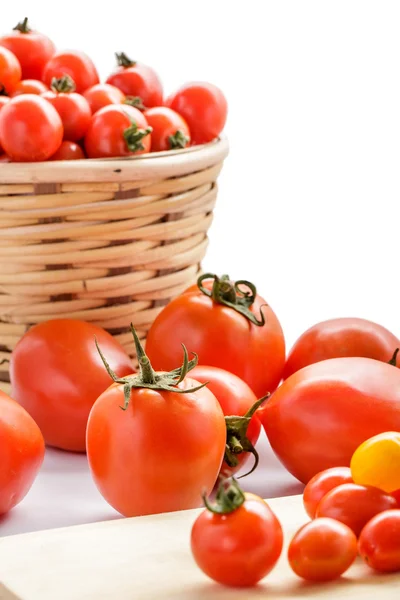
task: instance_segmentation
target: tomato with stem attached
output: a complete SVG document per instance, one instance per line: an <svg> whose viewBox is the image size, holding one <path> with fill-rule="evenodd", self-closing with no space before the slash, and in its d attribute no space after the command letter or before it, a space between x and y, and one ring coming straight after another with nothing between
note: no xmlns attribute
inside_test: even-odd
<svg viewBox="0 0 400 600"><path fill-rule="evenodd" d="M197 518L192 527L191 536L191 548L194 559L201 570L213 580L226 586L241 587L254 586L274 568L281 554L283 545L283 532L279 520L266 502L255 494L243 493L236 480L221 480L214 505L210 503L204 494L203 498L206 508Z"/></svg>
<svg viewBox="0 0 400 600"><path fill-rule="evenodd" d="M85 154L83 150L80 145L75 142L64 140L58 150L48 159L54 161L58 160L62 161L67 160L80 160L86 158Z"/></svg>
<svg viewBox="0 0 400 600"><path fill-rule="evenodd" d="M135 107L143 109L163 105L163 86L157 74L151 67L133 60L124 53L116 53L117 63L117 69L107 78L106 83L110 84L120 89L131 101Z"/></svg>
<svg viewBox="0 0 400 600"><path fill-rule="evenodd" d="M50 87L53 78L61 78L67 75L74 81L77 93L83 93L89 88L99 83L99 76L96 68L93 62L88 55L81 51L68 50L58 52L52 56L45 66L42 79Z"/></svg>
<svg viewBox="0 0 400 600"><path fill-rule="evenodd" d="M327 469L317 474L309 481L304 490L303 495L303 501L304 507L308 515L313 519L315 518L317 508L319 503L327 493L336 487L344 483L353 483L350 467L332 467L334 468Z"/></svg>
<svg viewBox="0 0 400 600"><path fill-rule="evenodd" d="M113 104L120 104L124 103L125 95L120 89L112 85L105 83L99 83L87 89L83 94L89 105L93 114L106 106Z"/></svg>
<svg viewBox="0 0 400 600"><path fill-rule="evenodd" d="M21 66L16 56L8 49L0 45L0 84L2 91L8 94L12 93L21 78Z"/></svg>
<svg viewBox="0 0 400 600"><path fill-rule="evenodd" d="M49 90L48 86L43 83L43 82L39 80L29 79L21 80L15 87L11 95L13 97L24 94L30 94L41 95Z"/></svg>
<svg viewBox="0 0 400 600"><path fill-rule="evenodd" d="M385 573L396 572L400 571L400 509L383 512L375 516L366 524L361 533L359 539L359 553L363 560L373 569L379 572Z"/></svg>
<svg viewBox="0 0 400 600"><path fill-rule="evenodd" d="M376 487L390 493L394 492L400 488L400 432L384 432L369 439L362 443L357 449L353 455L351 461L351 471L354 482L363 485L367 485Z"/></svg>
<svg viewBox="0 0 400 600"><path fill-rule="evenodd" d="M87 101L82 95L75 92L76 87L74 81L67 75L59 79L55 78L51 81L51 90L43 94L42 97L52 104L60 116L63 124L64 132L64 140L77 141L83 139L88 129L91 122L92 115L90 107Z"/></svg>
<svg viewBox="0 0 400 600"><path fill-rule="evenodd" d="M167 107L162 106L152 108L145 111L144 114L148 123L152 128L152 151L164 151L184 148L190 144L190 132L187 124L179 114Z"/></svg>

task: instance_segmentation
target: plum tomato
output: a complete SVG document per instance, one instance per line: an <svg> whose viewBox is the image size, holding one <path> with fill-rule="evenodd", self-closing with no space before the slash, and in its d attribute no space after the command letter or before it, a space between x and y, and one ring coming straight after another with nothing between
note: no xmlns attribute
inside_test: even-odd
<svg viewBox="0 0 400 600"><path fill-rule="evenodd" d="M349 483L353 482L350 467L332 467L317 474L309 481L304 490L303 495L303 503L306 511L310 518L314 519L318 505L324 496L331 490L344 483Z"/></svg>
<svg viewBox="0 0 400 600"><path fill-rule="evenodd" d="M359 553L368 566L379 572L396 572L400 571L400 509L383 512L375 516L366 524L361 533L359 539Z"/></svg>

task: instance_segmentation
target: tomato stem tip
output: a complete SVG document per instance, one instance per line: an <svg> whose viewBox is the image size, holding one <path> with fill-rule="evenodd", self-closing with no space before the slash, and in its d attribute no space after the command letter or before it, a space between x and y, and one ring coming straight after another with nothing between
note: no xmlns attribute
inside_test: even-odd
<svg viewBox="0 0 400 600"><path fill-rule="evenodd" d="M116 58L118 66L121 66L126 68L131 67L136 65L136 61L132 60L126 53L122 52L118 53L115 53Z"/></svg>
<svg viewBox="0 0 400 600"><path fill-rule="evenodd" d="M400 350L400 348L396 348L391 358L388 362L388 364L389 364L396 367L397 365L397 356Z"/></svg>
<svg viewBox="0 0 400 600"><path fill-rule="evenodd" d="M69 75L65 75L59 78L53 77L51 81L51 89L56 92L61 93L70 93L76 91L76 86L74 81Z"/></svg>
<svg viewBox="0 0 400 600"><path fill-rule="evenodd" d="M174 135L171 135L168 137L168 141L171 149L177 149L181 148L181 149L186 147L190 141L189 137L185 135L182 131L183 130L177 130Z"/></svg>
<svg viewBox="0 0 400 600"><path fill-rule="evenodd" d="M141 97L137 96L127 96L124 101L123 103L134 107L141 111L145 111L146 109L145 105L144 105Z"/></svg>
<svg viewBox="0 0 400 600"><path fill-rule="evenodd" d="M232 513L240 507L245 502L245 495L238 483L234 478L222 478L217 491L215 504L211 504L208 499L206 493L202 496L205 507L211 512L218 515L224 515Z"/></svg>
<svg viewBox="0 0 400 600"><path fill-rule="evenodd" d="M12 30L19 31L22 33L29 33L31 30L28 24L28 19L26 16L23 20L18 23L17 24Z"/></svg>

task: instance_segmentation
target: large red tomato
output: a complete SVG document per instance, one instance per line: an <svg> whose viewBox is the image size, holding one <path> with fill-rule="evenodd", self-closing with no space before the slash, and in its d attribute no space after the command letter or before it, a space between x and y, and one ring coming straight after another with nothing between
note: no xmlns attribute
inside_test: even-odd
<svg viewBox="0 0 400 600"><path fill-rule="evenodd" d="M143 108L147 108L163 105L163 89L162 84L156 72L150 67L132 60L124 53L116 54L118 65L117 69L109 76L106 82L120 89L126 96L137 100L137 106L143 106Z"/></svg>
<svg viewBox="0 0 400 600"><path fill-rule="evenodd" d="M111 384L96 348L95 338L107 354L111 367L121 376L132 373L131 361L122 347L110 334L95 325L77 320L59 319L41 323L31 328L21 339L12 353L10 368L13 396L32 416L38 424L48 445L58 447L65 450L84 452L87 419L91 408L98 396Z"/></svg>
<svg viewBox="0 0 400 600"><path fill-rule="evenodd" d="M92 60L83 52L70 50L68 51L57 52L47 63L44 69L42 80L50 87L53 78L60 78L66 75L70 76L75 83L77 92L82 93L87 89L99 83L99 76L96 68Z"/></svg>
<svg viewBox="0 0 400 600"><path fill-rule="evenodd" d="M0 45L0 83L1 91L4 92L4 89L9 94L13 91L15 87L21 79L21 67L19 62L15 55L6 48L5 48Z"/></svg>
<svg viewBox="0 0 400 600"><path fill-rule="evenodd" d="M64 140L77 141L83 139L90 125L92 115L90 107L87 101L82 95L75 92L75 85L72 79L68 75L58 79L54 78L51 85L51 90L42 94L42 97L52 104L59 114L63 123L64 133Z"/></svg>
<svg viewBox="0 0 400 600"><path fill-rule="evenodd" d="M4 514L20 502L29 491L43 462L45 449L43 437L37 425L29 414L18 404L0 390L0 442L1 454L0 477L0 515Z"/></svg>
<svg viewBox="0 0 400 600"><path fill-rule="evenodd" d="M285 343L281 326L274 312L257 293L255 286L247 281L231 282L227 276L219 277L209 274L200 277L197 285L193 286L166 306L155 320L149 332L146 344L146 350L156 369L171 369L176 362L181 352L181 343L185 344L189 350L198 354L199 364L216 366L236 374L248 384L259 398L274 390L281 380L285 358Z"/></svg>
<svg viewBox="0 0 400 600"><path fill-rule="evenodd" d="M285 379L295 372L306 366L326 359L344 357L364 357L389 362L396 348L400 347L400 341L390 331L378 324L364 319L354 318L338 318L316 324L301 335L292 348L287 359L284 372ZM400 356L396 364L400 366Z"/></svg>
<svg viewBox="0 0 400 600"><path fill-rule="evenodd" d="M349 357L326 360L309 366L295 373L280 386L269 401L257 413L264 427L272 447L278 457L290 472L305 484L317 473L331 467L340 466L349 466L353 453L361 443L375 435L387 431L400 431L400 370L388 364L368 358Z"/></svg>

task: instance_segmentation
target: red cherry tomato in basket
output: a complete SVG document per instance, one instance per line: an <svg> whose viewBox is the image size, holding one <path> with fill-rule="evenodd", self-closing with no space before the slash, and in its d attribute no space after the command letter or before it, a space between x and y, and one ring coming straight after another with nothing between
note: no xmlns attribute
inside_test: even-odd
<svg viewBox="0 0 400 600"><path fill-rule="evenodd" d="M95 66L91 59L83 52L78 51L71 50L58 52L49 60L45 67L43 74L43 81L50 87L53 78L60 78L68 75L75 82L76 88L76 92L82 93L89 88L99 83L99 76Z"/></svg>
<svg viewBox="0 0 400 600"><path fill-rule="evenodd" d="M221 90L213 84L200 82L185 84L167 99L166 105L181 115L185 120L190 128L192 144L202 144L207 143L217 138L222 131L225 125L227 116L227 101Z"/></svg>
<svg viewBox="0 0 400 600"><path fill-rule="evenodd" d="M15 27L11 33L0 38L0 46L6 47L16 56L20 63L22 70L22 79L41 79L44 67L55 52L55 46L49 38L39 32L30 29L27 18L26 18Z"/></svg>
<svg viewBox="0 0 400 600"><path fill-rule="evenodd" d="M75 85L72 79L67 76L57 79L53 79L51 90L41 95L52 104L59 114L63 123L64 133L64 139L74 141L83 139L90 125L92 116L90 107L86 99L80 94L74 92Z"/></svg>
<svg viewBox="0 0 400 600"><path fill-rule="evenodd" d="M304 490L303 495L303 501L305 509L310 518L314 519L315 517L317 508L319 503L326 494L333 489L344 483L353 483L350 467L333 467L317 474L309 481Z"/></svg>
<svg viewBox="0 0 400 600"><path fill-rule="evenodd" d="M83 94L89 105L93 114L106 106L113 104L121 104L125 101L125 96L121 90L114 86L106 83L99 83L87 89Z"/></svg>
<svg viewBox="0 0 400 600"><path fill-rule="evenodd" d="M31 94L40 95L48 91L50 89L44 83L39 80L26 79L21 81L16 85L12 94L11 94L13 98L19 95L26 94Z"/></svg>
<svg viewBox="0 0 400 600"><path fill-rule="evenodd" d="M146 110L144 114L149 124L152 128L152 151L155 152L183 148L190 144L190 132L187 124L179 114L167 107L155 107L150 109Z"/></svg>
<svg viewBox="0 0 400 600"><path fill-rule="evenodd" d="M391 510L381 513L372 518L362 530L359 540L359 553L368 566L379 572L396 572L400 571L400 510Z"/></svg>
<svg viewBox="0 0 400 600"><path fill-rule="evenodd" d="M0 95L0 111L10 100L10 98L8 96L4 95ZM0 155L2 152L2 148L0 144ZM2 162L9 162L7 161L3 159Z"/></svg>
<svg viewBox="0 0 400 600"><path fill-rule="evenodd" d="M51 156L49 160L55 161L74 160L78 160L86 158L85 154L82 148L76 142L68 141L63 141L61 145L54 155Z"/></svg>
<svg viewBox="0 0 400 600"><path fill-rule="evenodd" d="M63 128L61 120L56 110L44 99L36 95L25 94L12 99L3 107L0 113L0 144L8 155L15 161L41 161L46 160L55 153L61 144L63 133Z"/></svg>
<svg viewBox="0 0 400 600"><path fill-rule="evenodd" d="M93 115L91 122L84 141L86 152L89 158L119 157L143 154L150 151L151 143L151 131L143 114L138 110L131 106L119 105L114 104L101 109Z"/></svg>
<svg viewBox="0 0 400 600"><path fill-rule="evenodd" d="M150 67L132 60L124 53L116 54L117 57L118 67L108 78L106 82L118 88L128 97L134 102L136 101L135 107L145 109L163 104L163 89L161 81L155 71Z"/></svg>
<svg viewBox="0 0 400 600"><path fill-rule="evenodd" d="M111 383L95 345L95 338L107 354L111 367L120 376L132 373L132 365L129 357L121 345L108 333L95 325L77 320L59 319L41 323L33 327L21 338L11 356L10 373L14 397L32 416L38 424L43 434L46 444L70 451L84 452L87 420L91 408L97 398Z"/></svg>
<svg viewBox="0 0 400 600"><path fill-rule="evenodd" d="M1 90L9 94L13 91L15 87L21 79L21 67L19 61L13 53L6 48L0 46L0 86Z"/></svg>

